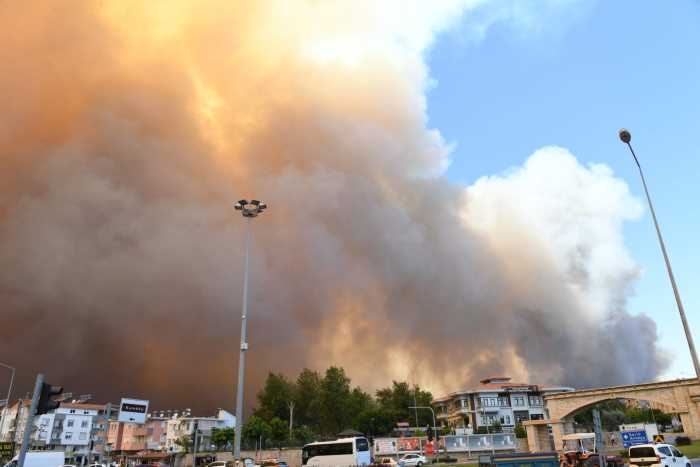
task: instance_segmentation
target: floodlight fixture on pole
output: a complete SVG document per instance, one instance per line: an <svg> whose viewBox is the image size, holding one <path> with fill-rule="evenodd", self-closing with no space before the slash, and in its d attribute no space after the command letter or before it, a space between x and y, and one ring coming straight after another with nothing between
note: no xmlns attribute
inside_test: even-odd
<svg viewBox="0 0 700 467"><path fill-rule="evenodd" d="M672 287L689 348L695 371L696 378L700 378L700 363L698 359L692 335L689 327L684 309L672 269L665 245L658 222L642 169L638 159L631 145L631 133L626 129L623 128L619 130L619 137L621 141L627 145L633 157L638 169L650 210L665 263L667 271Z"/></svg>
<svg viewBox="0 0 700 467"><path fill-rule="evenodd" d="M250 221L254 218L258 216L267 209L267 204L258 200L250 200L242 199L233 204L236 211L241 211L242 216L246 219L245 265L244 268L244 279L241 324L238 384L237 388L235 436L234 439L234 459L240 461L241 457L240 454L243 418L244 383L245 371L245 354L248 349L247 334L247 313L248 295L249 265L251 230Z"/></svg>

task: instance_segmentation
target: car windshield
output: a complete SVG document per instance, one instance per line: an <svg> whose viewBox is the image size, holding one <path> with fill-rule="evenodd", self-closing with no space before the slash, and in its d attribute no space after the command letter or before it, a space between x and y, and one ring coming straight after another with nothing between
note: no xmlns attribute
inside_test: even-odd
<svg viewBox="0 0 700 467"><path fill-rule="evenodd" d="M643 447L631 447L629 451L629 458L641 458L656 457L656 453L653 447L645 446Z"/></svg>

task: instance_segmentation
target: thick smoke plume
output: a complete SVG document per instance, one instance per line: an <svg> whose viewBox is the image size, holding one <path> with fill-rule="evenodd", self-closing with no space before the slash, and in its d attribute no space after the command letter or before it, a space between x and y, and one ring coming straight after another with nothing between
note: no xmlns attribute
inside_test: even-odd
<svg viewBox="0 0 700 467"><path fill-rule="evenodd" d="M106 0L99 2L0 2L0 86L4 108L0 117L0 356L20 369L20 391L28 390L35 372L44 371L49 381L105 399L121 394L152 399L156 406L231 407L234 397L242 282L244 222L232 209L232 200L259 196L272 206L253 226L248 397L268 370L294 373L305 366L343 365L355 381L370 389L396 379L412 379L439 394L492 374L507 374L522 379L579 386L643 381L655 377L664 366L653 321L625 310L625 301L638 270L623 246L622 222L638 216L642 208L605 166L582 167L565 149L545 148L532 155L522 167L464 188L444 179L449 148L438 132L427 128L425 89L429 78L423 55L436 34L484 2L378 2Z"/></svg>

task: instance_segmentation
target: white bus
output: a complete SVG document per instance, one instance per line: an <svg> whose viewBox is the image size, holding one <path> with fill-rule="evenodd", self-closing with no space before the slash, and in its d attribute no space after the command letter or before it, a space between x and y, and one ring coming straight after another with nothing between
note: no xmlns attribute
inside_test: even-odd
<svg viewBox="0 0 700 467"><path fill-rule="evenodd" d="M371 464L371 455L369 443L367 439L363 437L354 437L350 438L344 438L333 441L323 442L316 442L305 445L302 450L302 465L312 467L339 467L362 466Z"/></svg>

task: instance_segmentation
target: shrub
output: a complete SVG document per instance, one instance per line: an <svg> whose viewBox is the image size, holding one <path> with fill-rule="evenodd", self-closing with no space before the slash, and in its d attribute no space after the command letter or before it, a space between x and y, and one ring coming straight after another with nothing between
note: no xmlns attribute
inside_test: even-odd
<svg viewBox="0 0 700 467"><path fill-rule="evenodd" d="M686 446L691 444L691 441L689 437L685 436L677 436L675 440L675 445L680 446Z"/></svg>
<svg viewBox="0 0 700 467"><path fill-rule="evenodd" d="M517 438L527 438L527 434L526 429L521 425L523 424L519 424L515 426L514 432Z"/></svg>

